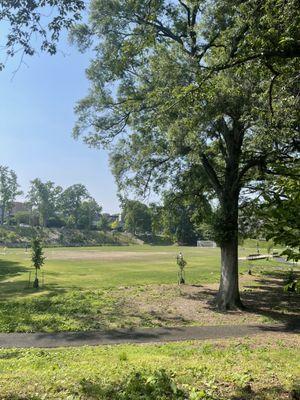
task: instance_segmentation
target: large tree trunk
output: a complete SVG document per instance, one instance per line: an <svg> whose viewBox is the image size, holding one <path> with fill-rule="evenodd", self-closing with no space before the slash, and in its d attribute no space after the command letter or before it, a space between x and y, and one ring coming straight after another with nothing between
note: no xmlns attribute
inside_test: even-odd
<svg viewBox="0 0 300 400"><path fill-rule="evenodd" d="M212 185L215 190L220 202L220 213L217 218L215 227L216 237L221 247L221 275L219 291L216 300L217 307L221 310L227 310L231 309L242 308L239 292L238 265L238 214L240 190L240 180L241 176L240 171L241 152L245 129L243 123L240 122L239 115L231 115L231 124L228 124L225 118L221 120L218 128L221 133L222 138L220 142L225 163L225 167L223 173L217 175L216 168L206 155L202 153L202 164Z"/></svg>
<svg viewBox="0 0 300 400"><path fill-rule="evenodd" d="M239 290L238 263L238 243L236 239L235 239L230 242L225 243L221 245L221 274L219 291L217 297L217 305L220 310L227 310L231 309L242 308L242 304L240 299Z"/></svg>
<svg viewBox="0 0 300 400"><path fill-rule="evenodd" d="M221 310L229 310L243 307L240 299L239 290L238 254L238 202L239 194L235 192L234 197L227 195L222 206L222 221L224 236L221 242L221 274L219 291L216 299L217 307Z"/></svg>

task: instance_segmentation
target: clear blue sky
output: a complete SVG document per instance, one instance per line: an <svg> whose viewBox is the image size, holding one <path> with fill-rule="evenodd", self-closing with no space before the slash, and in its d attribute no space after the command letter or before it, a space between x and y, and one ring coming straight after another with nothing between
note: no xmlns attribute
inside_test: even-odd
<svg viewBox="0 0 300 400"><path fill-rule="evenodd" d="M108 156L106 152L88 148L85 144L72 138L71 134L75 119L73 108L76 102L88 92L88 82L85 76L85 69L89 63L90 55L80 53L63 38L60 42L59 47L65 54L60 52L54 56L43 54L36 55L25 59L27 66L22 65L13 78L13 72L20 61L18 57L8 60L6 69L0 73L0 164L7 165L16 172L23 191L28 190L30 180L38 177L44 180L52 180L57 184L65 187L75 183L83 183L88 189L90 193L103 207L104 211L113 213L119 210L118 200L116 196L116 187L108 165Z"/></svg>

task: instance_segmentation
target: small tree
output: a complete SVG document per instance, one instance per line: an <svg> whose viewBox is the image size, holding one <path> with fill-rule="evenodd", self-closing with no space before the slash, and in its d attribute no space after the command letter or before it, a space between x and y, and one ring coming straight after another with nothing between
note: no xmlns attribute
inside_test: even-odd
<svg viewBox="0 0 300 400"><path fill-rule="evenodd" d="M183 256L184 255L180 252L177 256L177 265L179 266L178 279L178 283L181 284L185 284L185 282L184 269L187 263L184 259Z"/></svg>
<svg viewBox="0 0 300 400"><path fill-rule="evenodd" d="M35 267L35 279L33 285L34 288L39 288L38 271L44 263L45 259L43 255L43 250L41 242L42 241L38 238L34 238L31 245L32 253L31 259L34 267Z"/></svg>

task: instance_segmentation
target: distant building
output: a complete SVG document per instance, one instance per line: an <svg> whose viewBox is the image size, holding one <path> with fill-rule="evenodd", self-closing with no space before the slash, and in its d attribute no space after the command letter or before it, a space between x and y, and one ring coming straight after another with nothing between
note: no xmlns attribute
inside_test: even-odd
<svg viewBox="0 0 300 400"><path fill-rule="evenodd" d="M3 218L4 216L4 221L2 221L2 208L0 205L0 216L1 224L3 224L6 218L11 217L12 217L18 212L30 211L30 205L29 207L28 203L20 202L13 202L10 210L8 209L6 209Z"/></svg>
<svg viewBox="0 0 300 400"><path fill-rule="evenodd" d="M122 222L122 215L120 214L115 214L103 213L102 216L107 219L109 223L112 223L118 221L118 222Z"/></svg>
<svg viewBox="0 0 300 400"><path fill-rule="evenodd" d="M28 203L22 202L13 202L12 209L11 207L10 214L11 216L15 215L18 212L30 211L31 209Z"/></svg>
<svg viewBox="0 0 300 400"><path fill-rule="evenodd" d="M8 217L12 217L17 213L23 211L30 211L31 209L28 203L24 203L20 201L14 201L10 210L5 210L4 216L4 220ZM3 221L2 220L2 208L0 205L0 223L2 224L5 222Z"/></svg>

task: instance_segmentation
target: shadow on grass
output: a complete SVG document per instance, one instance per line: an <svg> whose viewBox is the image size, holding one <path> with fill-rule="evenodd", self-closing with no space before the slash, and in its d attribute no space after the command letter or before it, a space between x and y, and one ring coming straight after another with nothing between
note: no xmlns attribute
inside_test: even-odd
<svg viewBox="0 0 300 400"><path fill-rule="evenodd" d="M247 312L258 314L281 323L285 325L286 329L291 329L300 328L300 295L296 293L286 293L283 291L285 274L276 271L260 276L256 279L256 284L255 288L246 285L242 294L242 299L246 307ZM298 272L298 280L300 276Z"/></svg>
<svg viewBox="0 0 300 400"><path fill-rule="evenodd" d="M42 397L33 395L34 396L28 395L23 395L9 394L1 398L1 400L44 400L45 398L43 395Z"/></svg>
<svg viewBox="0 0 300 400"><path fill-rule="evenodd" d="M267 320L264 322L275 322L284 325L282 330L286 331L300 329L300 294L294 293L285 293L283 289L285 283L283 283L286 273L276 271L268 273L266 272L255 277L255 286L248 285L244 286L241 292L241 298L245 309L243 311L246 317L249 314L254 314L263 316ZM206 296L207 302L207 307L211 310L217 313L223 313L216 309L214 301L217 292L215 290L205 289L200 292L197 298L201 300ZM296 277L300 278L300 273L296 273ZM227 310L226 314L230 314L231 312ZM281 330L279 326L277 330Z"/></svg>
<svg viewBox="0 0 300 400"><path fill-rule="evenodd" d="M115 400L134 399L155 400L163 398L170 400L187 400L191 398L190 394L173 385L171 381L169 382L167 377L163 377L164 381L160 382L154 380L152 385L146 381L140 380L138 371L133 378L109 384L96 383L87 379L80 381L78 389L79 393L87 400ZM285 399L298 400L300 397L300 391L297 389L286 390L282 385L275 385L277 386L265 387L253 391L250 387L240 388L236 388L233 395L223 395L221 399L234 400L287 400ZM45 399L45 396L8 394L0 398L3 400L40 400ZM216 399L219 398L217 392L213 398L209 394L208 397L203 397L203 393L205 393L205 389L198 389L202 397L198 398ZM222 389L222 383L220 383L218 388ZM194 392L192 398L196 398ZM76 389L76 398L78 394ZM71 394L71 398L75 398Z"/></svg>
<svg viewBox="0 0 300 400"><path fill-rule="evenodd" d="M4 360L13 359L17 359L20 354L21 353L17 350L9 350L6 352L2 352L0 355L0 360L6 359Z"/></svg>
<svg viewBox="0 0 300 400"><path fill-rule="evenodd" d="M17 262L0 259L0 281L1 281L15 277L22 274L26 272L28 272L28 268L25 267L21 265Z"/></svg>
<svg viewBox="0 0 300 400"><path fill-rule="evenodd" d="M39 290L19 288L22 293L22 297L14 299L11 295L10 299L0 301L0 332L51 332L108 330L113 326L119 326L129 317L122 298L116 298L110 295L109 291L99 290L78 290L64 289L53 284L49 284Z"/></svg>
<svg viewBox="0 0 300 400"><path fill-rule="evenodd" d="M269 387L263 387L253 391L250 385L246 385L245 387L240 387L235 390L235 394L228 399L233 400L274 400L287 399L296 400L300 399L300 391L298 387L293 388L289 390L280 385Z"/></svg>
<svg viewBox="0 0 300 400"><path fill-rule="evenodd" d="M289 398L293 400L298 400L300 395L300 391L297 387L289 390L280 385L265 387L253 390L250 384L247 384L243 387L233 387L233 394L223 394L223 385L228 386L224 383L220 381L213 394L211 390L206 391L205 386L193 390L192 392L187 389L183 390L173 380L168 373L163 370L158 370L147 374L144 371L140 372L137 371L132 373L118 382L107 383L95 382L85 379L80 382L79 391L84 395L86 399L118 400L131 399L158 400L156 399L180 400L194 398L216 399L219 398L231 400L277 400ZM198 391L199 397L197 395Z"/></svg>

